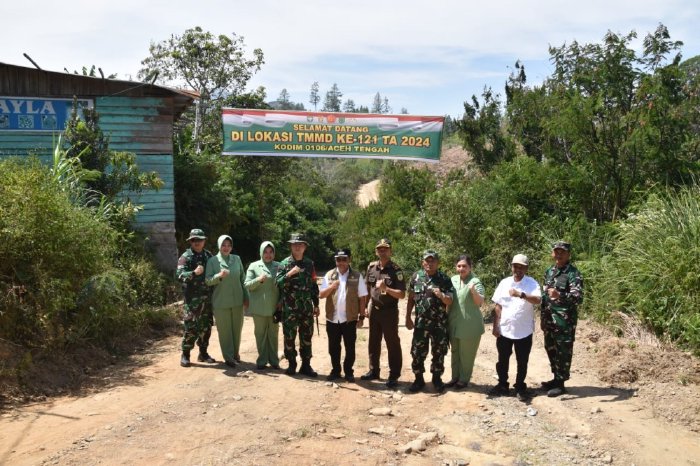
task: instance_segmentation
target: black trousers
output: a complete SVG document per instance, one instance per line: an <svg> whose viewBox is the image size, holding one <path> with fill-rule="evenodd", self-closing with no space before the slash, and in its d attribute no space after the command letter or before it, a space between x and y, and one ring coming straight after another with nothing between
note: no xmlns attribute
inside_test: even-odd
<svg viewBox="0 0 700 466"><path fill-rule="evenodd" d="M526 389L525 379L527 374L527 367L532 346L533 334L521 339L512 339L502 336L498 337L496 343L498 354L498 360L496 367L500 385L508 386L509 360L514 347L517 365L517 372L514 386L515 390Z"/></svg>
<svg viewBox="0 0 700 466"><path fill-rule="evenodd" d="M380 372L380 363L381 347L382 337L385 341L387 345L389 369L390 369L389 378L394 380L398 380L400 376L402 367L402 352L398 330L399 313L398 308L394 309L379 308L372 305L369 321L369 337L368 346L370 371L379 376Z"/></svg>
<svg viewBox="0 0 700 466"><path fill-rule="evenodd" d="M335 323L330 321L326 321L326 328L328 339L328 349L331 360L332 368L332 373L340 375L341 371L340 356L341 358L341 339L345 348L345 358L343 362L343 370L346 376L353 376L353 367L355 360L355 347L357 335L357 320L340 323Z"/></svg>

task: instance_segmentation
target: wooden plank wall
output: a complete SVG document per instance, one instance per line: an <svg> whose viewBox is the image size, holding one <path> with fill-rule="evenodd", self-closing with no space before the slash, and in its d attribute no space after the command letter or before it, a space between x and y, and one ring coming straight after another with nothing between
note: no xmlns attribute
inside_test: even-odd
<svg viewBox="0 0 700 466"><path fill-rule="evenodd" d="M137 204L142 204L144 208L137 216L137 224L144 226L159 222L175 222L174 185L172 146L173 106L172 98L162 98L103 97L96 99L95 105L100 117L100 126L105 134L110 137L110 150L132 152L136 154L140 171L155 171L165 184L159 191L148 190L138 195L128 195Z"/></svg>

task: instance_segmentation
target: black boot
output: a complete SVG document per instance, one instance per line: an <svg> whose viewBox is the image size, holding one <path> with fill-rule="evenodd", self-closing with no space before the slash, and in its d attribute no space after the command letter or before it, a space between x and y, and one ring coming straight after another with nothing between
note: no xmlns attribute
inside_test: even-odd
<svg viewBox="0 0 700 466"><path fill-rule="evenodd" d="M190 367L191 363L190 362L190 351L188 350L183 350L181 357L180 364L183 367Z"/></svg>
<svg viewBox="0 0 700 466"><path fill-rule="evenodd" d="M432 380L432 382L437 393L438 392L439 393L444 391L445 387L445 385L441 379L441 375L433 375Z"/></svg>
<svg viewBox="0 0 700 466"><path fill-rule="evenodd" d="M313 370L313 369L310 365L310 360L306 359L301 362L303 363L302 364L299 373L305 375L309 377L317 377L317 372Z"/></svg>
<svg viewBox="0 0 700 466"><path fill-rule="evenodd" d="M555 385L547 391L547 396L550 397L556 397L566 393L566 390L564 386L564 381L562 380L557 380Z"/></svg>
<svg viewBox="0 0 700 466"><path fill-rule="evenodd" d="M199 362L214 363L216 362L216 360L210 356L206 350L201 350L201 348L197 359Z"/></svg>
<svg viewBox="0 0 700 466"><path fill-rule="evenodd" d="M422 372L420 373L415 375L415 380L409 388L409 391L414 392L414 393L419 391L423 389L425 385L425 383Z"/></svg>
<svg viewBox="0 0 700 466"><path fill-rule="evenodd" d="M297 365L296 360L289 360L289 364L287 370L286 368L285 374L288 375L292 376L296 374L296 369Z"/></svg>

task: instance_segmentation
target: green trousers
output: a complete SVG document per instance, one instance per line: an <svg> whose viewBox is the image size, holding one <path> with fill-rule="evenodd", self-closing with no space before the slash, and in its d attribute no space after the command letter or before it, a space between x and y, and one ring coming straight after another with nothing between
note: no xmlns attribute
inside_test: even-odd
<svg viewBox="0 0 700 466"><path fill-rule="evenodd" d="M230 308L218 309L213 309L222 355L225 361L234 361L236 356L239 355L243 323L244 321L243 306Z"/></svg>
<svg viewBox="0 0 700 466"><path fill-rule="evenodd" d="M457 380L464 383L469 383L473 372L474 363L480 342L481 336L465 339L450 338L451 352L451 360L452 380Z"/></svg>
<svg viewBox="0 0 700 466"><path fill-rule="evenodd" d="M255 337L258 354L256 365L263 366L269 364L272 366L279 366L278 344L279 324L274 322L272 316L261 316L253 315Z"/></svg>

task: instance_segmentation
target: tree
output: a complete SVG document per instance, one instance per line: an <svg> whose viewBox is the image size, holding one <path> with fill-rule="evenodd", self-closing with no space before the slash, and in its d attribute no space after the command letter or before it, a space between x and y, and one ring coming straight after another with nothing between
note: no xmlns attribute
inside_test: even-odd
<svg viewBox="0 0 700 466"><path fill-rule="evenodd" d="M286 89L287 88L283 88L278 97L277 102L279 103L280 107L281 108L285 109L291 105L289 93Z"/></svg>
<svg viewBox="0 0 700 466"><path fill-rule="evenodd" d="M514 66L515 70L510 75L505 85L506 105L507 131L522 147L525 154L539 161L543 160L546 143L555 148L556 142L548 141L544 125L549 109L546 101L547 91L545 85L529 88L526 84L527 79L524 66L518 59Z"/></svg>
<svg viewBox="0 0 700 466"><path fill-rule="evenodd" d="M463 143L464 148L470 151L476 164L485 171L489 171L498 163L512 159L515 154L514 146L510 138L502 129L501 102L498 95L494 95L492 88L485 88L482 94L483 101L481 105L476 97L472 95L472 103L464 102L465 113L463 117L455 122L458 134Z"/></svg>
<svg viewBox="0 0 700 466"><path fill-rule="evenodd" d="M264 61L262 49L254 49L252 59L244 56L244 38L233 33L231 37L224 35L215 36L209 32L205 32L198 26L184 32L182 36L172 35L170 39L156 43L151 43L149 50L150 56L142 61L143 68L137 73L141 80L151 80L155 75L158 82L182 82L199 93L199 99L195 108L193 140L197 150L201 150L203 141L199 138L206 118L220 120L219 108L212 104L222 97L241 94L253 74L259 70ZM220 133L215 137L220 139Z"/></svg>
<svg viewBox="0 0 700 466"><path fill-rule="evenodd" d="M379 92L377 92L373 98L373 102L371 108L371 113L381 114L382 112L382 98Z"/></svg>
<svg viewBox="0 0 700 466"><path fill-rule="evenodd" d="M319 84L318 82L314 82L311 87L310 96L309 102L314 106L314 110L317 110L317 105L320 101L319 88Z"/></svg>
<svg viewBox="0 0 700 466"><path fill-rule="evenodd" d="M355 106L354 100L351 99L347 99L343 106L343 111L349 113L353 113L357 112L357 110Z"/></svg>
<svg viewBox="0 0 700 466"><path fill-rule="evenodd" d="M392 113L392 109L389 104L389 101L387 97L384 97L382 102L381 109L381 113L385 114L389 114Z"/></svg>
<svg viewBox="0 0 700 466"><path fill-rule="evenodd" d="M334 83L329 91L327 91L326 95L324 100L323 111L336 112L340 112L341 108L341 100L343 93L339 89L336 83Z"/></svg>

